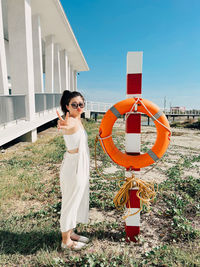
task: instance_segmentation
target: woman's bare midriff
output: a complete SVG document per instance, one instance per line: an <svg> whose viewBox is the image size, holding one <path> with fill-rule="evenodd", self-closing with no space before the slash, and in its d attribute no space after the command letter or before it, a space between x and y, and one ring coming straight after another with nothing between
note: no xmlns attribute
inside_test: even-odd
<svg viewBox="0 0 200 267"><path fill-rule="evenodd" d="M68 150L68 152L73 154L74 153L78 153L78 148L72 150Z"/></svg>

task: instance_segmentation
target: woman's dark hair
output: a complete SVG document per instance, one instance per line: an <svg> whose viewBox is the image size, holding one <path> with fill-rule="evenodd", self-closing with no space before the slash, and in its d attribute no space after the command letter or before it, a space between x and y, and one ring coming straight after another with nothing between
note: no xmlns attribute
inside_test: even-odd
<svg viewBox="0 0 200 267"><path fill-rule="evenodd" d="M66 107L66 105L69 105L70 100L75 97L80 96L83 100L85 103L85 100L81 93L80 93L76 91L72 91L67 90L63 91L63 93L61 97L60 104L62 110L65 115L67 115L65 114L69 111L68 110Z"/></svg>

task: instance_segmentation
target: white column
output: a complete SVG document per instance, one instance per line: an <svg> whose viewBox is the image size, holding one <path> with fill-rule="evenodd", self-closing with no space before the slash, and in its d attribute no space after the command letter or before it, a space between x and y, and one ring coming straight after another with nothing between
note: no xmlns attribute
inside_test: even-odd
<svg viewBox="0 0 200 267"><path fill-rule="evenodd" d="M33 53L34 71L34 82L35 92L44 92L43 79L43 75L42 56L42 45L41 32L40 19L39 15L35 15L32 17L32 21L33 39Z"/></svg>
<svg viewBox="0 0 200 267"><path fill-rule="evenodd" d="M45 37L45 91L48 92L53 92L54 82L54 63L54 48L53 37L52 35Z"/></svg>
<svg viewBox="0 0 200 267"><path fill-rule="evenodd" d="M2 1L0 0L0 94L8 95L9 94L8 87L8 82L7 75L8 77L7 70L6 55L5 51L4 36L3 25L2 8Z"/></svg>
<svg viewBox="0 0 200 267"><path fill-rule="evenodd" d="M31 121L35 115L35 107L34 84L33 59L32 33L31 9L30 0L17 0L19 1L11 0L7 0L8 6L8 29L9 41L10 63L10 73L12 86L12 90L13 94L26 94L26 118Z"/></svg>
<svg viewBox="0 0 200 267"><path fill-rule="evenodd" d="M54 44L54 92L59 93L61 92L61 83L60 66L60 57L59 44Z"/></svg>
<svg viewBox="0 0 200 267"><path fill-rule="evenodd" d="M74 71L72 66L71 69L71 75L70 75L71 77L71 81L72 91L74 91L74 79L73 75Z"/></svg>
<svg viewBox="0 0 200 267"><path fill-rule="evenodd" d="M77 91L77 72L75 69L73 73L73 77L74 83L73 81L74 87L74 91Z"/></svg>
<svg viewBox="0 0 200 267"><path fill-rule="evenodd" d="M61 91L68 90L69 90L69 85L68 68L68 58L66 50L61 50L60 53L60 64L61 80Z"/></svg>
<svg viewBox="0 0 200 267"><path fill-rule="evenodd" d="M71 82L71 65L69 60L68 63L68 86L70 91L72 91Z"/></svg>
<svg viewBox="0 0 200 267"><path fill-rule="evenodd" d="M70 63L69 74L69 87L71 91L74 91L74 85L73 72L73 68L71 64Z"/></svg>

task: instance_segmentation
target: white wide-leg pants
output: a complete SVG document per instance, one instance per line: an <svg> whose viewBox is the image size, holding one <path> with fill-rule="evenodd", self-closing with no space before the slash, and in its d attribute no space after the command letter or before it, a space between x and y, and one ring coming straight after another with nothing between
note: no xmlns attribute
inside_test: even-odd
<svg viewBox="0 0 200 267"><path fill-rule="evenodd" d="M66 152L64 156L60 170L60 185L62 197L61 209L60 224L61 232L65 232L71 229L75 228L77 223L88 223L89 215L89 186L88 159L85 159L86 155L78 153L70 153Z"/></svg>

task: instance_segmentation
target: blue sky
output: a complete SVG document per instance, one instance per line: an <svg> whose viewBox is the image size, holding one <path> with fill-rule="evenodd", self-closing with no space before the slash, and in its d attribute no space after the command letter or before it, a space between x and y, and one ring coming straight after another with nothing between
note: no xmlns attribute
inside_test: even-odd
<svg viewBox="0 0 200 267"><path fill-rule="evenodd" d="M88 72L81 72L78 78L78 88L84 95L87 100L115 103L126 98L126 57L128 51L143 51L143 68L142 91L143 97L152 101L162 108L164 104L164 97L166 97L166 106L184 106L187 108L200 108L200 0L106 0L61 0L64 9L71 26L90 69Z"/></svg>

